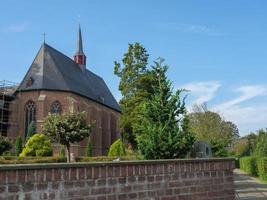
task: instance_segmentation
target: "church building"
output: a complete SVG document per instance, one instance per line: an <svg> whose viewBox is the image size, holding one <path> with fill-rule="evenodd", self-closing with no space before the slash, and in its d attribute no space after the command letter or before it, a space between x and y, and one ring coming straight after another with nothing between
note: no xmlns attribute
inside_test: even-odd
<svg viewBox="0 0 267 200"><path fill-rule="evenodd" d="M39 50L21 83L9 94L6 93L4 98L1 100L2 104L2 108L8 108L8 119L1 124L7 124L2 131L9 138L14 140L19 134L24 140L30 123L34 121L37 127L37 133L41 133L44 119L49 113L53 113L62 114L68 112L78 112L85 111L87 114L88 123L96 122L90 138L93 148L93 156L105 155L110 146L119 136L119 118L121 110L116 100L103 79L86 68L86 56L83 51L81 28L79 26L77 46L77 49L73 59L72 59L50 46L44 42ZM72 152L77 156L86 155L86 151L88 139L72 146ZM60 145L54 145L54 154L58 153L60 149ZM11 91L12 86L8 91Z"/></svg>

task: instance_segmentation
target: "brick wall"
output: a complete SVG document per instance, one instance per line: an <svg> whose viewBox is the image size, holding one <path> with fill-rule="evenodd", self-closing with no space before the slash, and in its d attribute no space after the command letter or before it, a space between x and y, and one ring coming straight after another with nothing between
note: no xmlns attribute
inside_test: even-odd
<svg viewBox="0 0 267 200"><path fill-rule="evenodd" d="M169 160L147 161L96 163L50 164L20 165L0 166L0 200L13 199L65 199L80 200L84 199L93 200L119 200L132 199L191 200L234 200L234 194L233 177L234 159L200 159L196 160Z"/></svg>

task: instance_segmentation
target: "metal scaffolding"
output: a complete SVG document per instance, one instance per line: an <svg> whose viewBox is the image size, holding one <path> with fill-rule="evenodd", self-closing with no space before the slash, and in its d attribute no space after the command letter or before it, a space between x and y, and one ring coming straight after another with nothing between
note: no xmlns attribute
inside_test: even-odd
<svg viewBox="0 0 267 200"><path fill-rule="evenodd" d="M4 81L0 81L0 135L6 136L8 127L10 124L9 116L12 111L11 106L10 108L10 103L14 98L14 94L18 86L18 84L9 81L3 80Z"/></svg>

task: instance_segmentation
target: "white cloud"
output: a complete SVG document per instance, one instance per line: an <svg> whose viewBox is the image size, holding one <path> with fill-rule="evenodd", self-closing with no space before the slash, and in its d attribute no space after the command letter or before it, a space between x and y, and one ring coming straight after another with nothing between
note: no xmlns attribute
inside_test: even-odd
<svg viewBox="0 0 267 200"><path fill-rule="evenodd" d="M217 105L213 106L213 110L222 114L225 118L225 119L233 122L238 126L241 135L247 134L258 129L267 127L267 104L263 101L257 104L253 102L249 104L243 105L242 103L255 98L260 97L267 96L267 87L263 85L251 85L249 86L243 86L238 88L233 91L237 92L241 92L241 95L233 99L221 103Z"/></svg>
<svg viewBox="0 0 267 200"><path fill-rule="evenodd" d="M9 33L9 32L13 32L17 33L22 32L26 30L30 27L30 23L26 21L16 24L12 24L7 27L3 28L2 27L2 32Z"/></svg>
<svg viewBox="0 0 267 200"><path fill-rule="evenodd" d="M204 82L194 82L188 83L180 87L190 91L189 94L191 96L195 99L192 103L193 104L199 104L210 101L211 100L214 98L215 94L220 87L221 85L219 81L208 81Z"/></svg>
<svg viewBox="0 0 267 200"><path fill-rule="evenodd" d="M240 92L241 92L241 95L238 97L228 101L222 103L218 105L214 108L215 110L218 109L225 109L241 103L248 100L253 98L255 97L267 95L267 88L266 86L258 85L253 85L249 86L244 86L240 87L233 91Z"/></svg>

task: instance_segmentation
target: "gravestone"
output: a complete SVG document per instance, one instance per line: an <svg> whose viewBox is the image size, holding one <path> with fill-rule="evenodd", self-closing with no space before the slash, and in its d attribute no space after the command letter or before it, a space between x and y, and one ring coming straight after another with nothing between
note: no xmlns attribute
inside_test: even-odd
<svg viewBox="0 0 267 200"><path fill-rule="evenodd" d="M212 156L211 146L208 142L202 141L196 141L193 146L192 152L191 155L193 158L211 158Z"/></svg>

